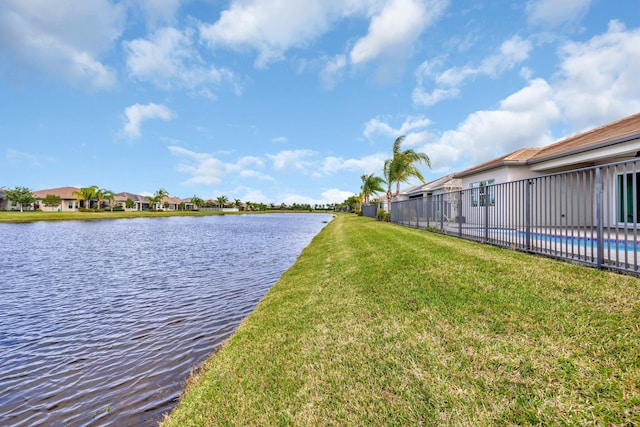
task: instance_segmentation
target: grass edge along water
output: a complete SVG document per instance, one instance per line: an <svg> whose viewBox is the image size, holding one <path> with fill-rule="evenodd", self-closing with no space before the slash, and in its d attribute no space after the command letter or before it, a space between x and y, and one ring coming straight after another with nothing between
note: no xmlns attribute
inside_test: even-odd
<svg viewBox="0 0 640 427"><path fill-rule="evenodd" d="M556 424L637 425L640 421L640 279L626 276L349 215L339 215L322 230L231 337L205 364L189 385L179 405L164 422L165 426L214 425L507 425Z"/></svg>

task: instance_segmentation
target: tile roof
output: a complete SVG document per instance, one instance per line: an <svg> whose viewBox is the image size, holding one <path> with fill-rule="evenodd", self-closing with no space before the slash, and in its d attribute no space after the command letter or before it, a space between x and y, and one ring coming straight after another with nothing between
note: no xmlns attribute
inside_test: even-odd
<svg viewBox="0 0 640 427"><path fill-rule="evenodd" d="M147 203L148 199L144 196L127 192L120 192L122 193L117 193L116 196L123 197L125 201L129 198L133 200L135 202L142 202Z"/></svg>
<svg viewBox="0 0 640 427"><path fill-rule="evenodd" d="M534 163L551 158L564 156L622 142L629 139L640 138L640 113L635 114L577 135L562 140L542 148L539 152L532 157L529 162Z"/></svg>
<svg viewBox="0 0 640 427"><path fill-rule="evenodd" d="M60 188L47 189L35 191L33 193L37 199L44 199L48 194L60 196L64 200L75 200L76 196L71 193L76 192L81 190L77 187L58 187Z"/></svg>
<svg viewBox="0 0 640 427"><path fill-rule="evenodd" d="M456 178L464 177L477 172L491 169L502 166L513 165L525 165L528 159L532 158L535 155L542 149L538 148L523 148L513 152L462 171L455 174Z"/></svg>
<svg viewBox="0 0 640 427"><path fill-rule="evenodd" d="M550 145L539 148L524 148L454 174L458 177L463 177L478 172L508 165L523 165L537 163L554 158L562 157L611 145L633 139L640 138L640 112L619 120L559 141Z"/></svg>

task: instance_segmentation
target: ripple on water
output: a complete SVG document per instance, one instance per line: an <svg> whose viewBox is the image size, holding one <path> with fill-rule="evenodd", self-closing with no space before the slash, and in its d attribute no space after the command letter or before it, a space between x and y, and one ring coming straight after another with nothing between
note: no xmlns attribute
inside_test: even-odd
<svg viewBox="0 0 640 427"><path fill-rule="evenodd" d="M231 216L191 218L184 217L86 222L0 224L0 269L2 273L0 311L0 425L30 426L35 425L153 425L175 405L188 374L225 340L322 227L329 215L281 215Z"/></svg>

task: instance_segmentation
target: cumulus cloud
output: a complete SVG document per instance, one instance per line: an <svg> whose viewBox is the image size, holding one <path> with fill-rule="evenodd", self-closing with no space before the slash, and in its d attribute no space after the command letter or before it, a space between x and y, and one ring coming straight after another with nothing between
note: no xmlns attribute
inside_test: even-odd
<svg viewBox="0 0 640 427"><path fill-rule="evenodd" d="M6 0L0 3L0 54L11 62L14 70L26 69L59 77L72 84L85 85L93 89L103 89L113 87L117 80L115 71L103 64L99 58L108 52L122 32L125 24L125 8L120 4L114 4L107 0L88 0L80 2L72 0L60 0L55 2L38 0Z"/></svg>
<svg viewBox="0 0 640 427"><path fill-rule="evenodd" d="M287 138L283 136L279 136L271 139L272 142L277 143L284 143L288 142L288 138Z"/></svg>
<svg viewBox="0 0 640 427"><path fill-rule="evenodd" d="M286 51L293 48L306 46L323 34L329 31L335 21L355 16L370 19L369 31L355 43L349 55L352 63L363 63L385 55L408 51L424 29L440 16L448 4L448 0L311 0L302 2L298 0L233 0L228 9L222 12L218 21L212 24L201 24L200 29L201 39L213 47L226 46L234 49L258 51L255 67L264 68L276 61L282 60ZM332 64L327 64L324 77L341 68L342 58L338 57Z"/></svg>
<svg viewBox="0 0 640 427"><path fill-rule="evenodd" d="M136 0L131 3L140 9L144 14L149 25L153 26L159 23L169 23L175 20L175 16L181 5L182 1L180 0Z"/></svg>
<svg viewBox="0 0 640 427"><path fill-rule="evenodd" d="M267 154L267 157L272 160L274 168L278 170L287 168L300 169L308 169L312 167L314 163L309 159L317 155L313 150L285 150L275 154Z"/></svg>
<svg viewBox="0 0 640 427"><path fill-rule="evenodd" d="M250 48L259 52L255 63L256 67L265 67L276 60L280 60L290 47L303 46L321 34L328 30L331 21L339 16L341 7L336 1L311 0L302 2L297 0L250 0L242 1L234 0L228 9L222 12L219 20L212 24L203 24L200 28L201 38L212 46L222 45L238 49Z"/></svg>
<svg viewBox="0 0 640 427"><path fill-rule="evenodd" d="M416 73L418 84L412 95L414 105L432 106L441 101L459 96L460 92L459 87L468 79L478 75L485 75L495 79L505 72L512 69L527 59L533 47L530 41L522 39L518 34L503 42L496 53L485 58L476 66L469 65L462 67L452 67L440 72L436 71L441 64L440 61L426 61L421 64ZM424 86L432 81L436 87L431 91L427 91Z"/></svg>
<svg viewBox="0 0 640 427"><path fill-rule="evenodd" d="M367 34L356 42L350 53L350 59L353 64L364 63L375 59L382 55L391 55L395 56L411 47L426 27L442 14L449 2L441 0L392 0L387 2L379 13L372 17Z"/></svg>
<svg viewBox="0 0 640 427"><path fill-rule="evenodd" d="M200 153L189 150L179 146L169 146L168 148L171 154L182 159L175 168L178 171L192 176L181 184L187 185L200 184L209 185L215 185L220 184L225 177L231 174L239 178L249 179L272 180L270 176L255 170L264 168L264 162L260 158L253 156L246 156L239 159L234 163L224 162L216 158L211 153Z"/></svg>
<svg viewBox="0 0 640 427"><path fill-rule="evenodd" d="M330 204L337 203L341 203L355 194L352 192L332 188L326 190L321 193L324 203L328 203Z"/></svg>
<svg viewBox="0 0 640 427"><path fill-rule="evenodd" d="M431 120L425 116L421 115L416 116L408 116L399 128L394 128L384 121L378 118L370 119L365 125L364 135L368 139L372 139L374 136L379 135L395 140L398 136L406 136L405 143L410 145L417 143L415 134L423 134L425 129L431 124Z"/></svg>
<svg viewBox="0 0 640 427"><path fill-rule="evenodd" d="M568 42L561 47L561 56L562 60L554 87L557 101L566 116L580 131L640 111L640 80L637 75L640 68L640 29L627 30L623 24L615 20L610 22L606 33L594 37L584 43Z"/></svg>
<svg viewBox="0 0 640 427"><path fill-rule="evenodd" d="M552 124L561 118L560 110L553 99L553 89L544 79L537 79L530 82L528 86L502 100L498 109L478 111L471 114L454 130L446 131L438 139L426 144L423 149L431 158L433 164L461 164L467 166L483 162L520 148L543 146L553 142L550 130Z"/></svg>
<svg viewBox="0 0 640 427"><path fill-rule="evenodd" d="M161 88L168 89L175 87L191 89L199 88L200 92L211 98L213 96L208 86L220 84L224 82L237 86L237 80L230 70L213 66L205 65L193 43L193 31L187 29L183 32L171 27L166 27L158 30L146 38L140 38L124 43L124 47L127 54L127 67L130 77L142 81L148 81Z"/></svg>
<svg viewBox="0 0 640 427"><path fill-rule="evenodd" d="M591 0L565 0L561 1L551 0L530 0L527 4L526 9L529 22L534 25L538 25L553 28L558 27L564 24L577 22L584 17L590 8Z"/></svg>
<svg viewBox="0 0 640 427"><path fill-rule="evenodd" d="M127 118L127 122L124 127L123 131L126 136L133 138L137 138L141 136L141 125L143 121L151 119L160 119L166 121L172 120L175 116L175 113L165 106L160 104L150 103L145 105L135 104L125 109L125 114Z"/></svg>
<svg viewBox="0 0 640 427"><path fill-rule="evenodd" d="M346 159L342 157L329 156L324 159L319 174L328 175L343 171L351 171L361 173L370 173L382 170L385 160L387 156L383 154L374 154L359 158Z"/></svg>

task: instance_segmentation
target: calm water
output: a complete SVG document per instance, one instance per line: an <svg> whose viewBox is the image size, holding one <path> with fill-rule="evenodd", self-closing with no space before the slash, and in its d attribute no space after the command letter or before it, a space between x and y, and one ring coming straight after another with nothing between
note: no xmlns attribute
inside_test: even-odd
<svg viewBox="0 0 640 427"><path fill-rule="evenodd" d="M196 367L226 339L332 216L328 215L274 214L115 220L108 221L13 224L0 224L0 425L132 425L154 425L174 406L190 370Z"/></svg>

